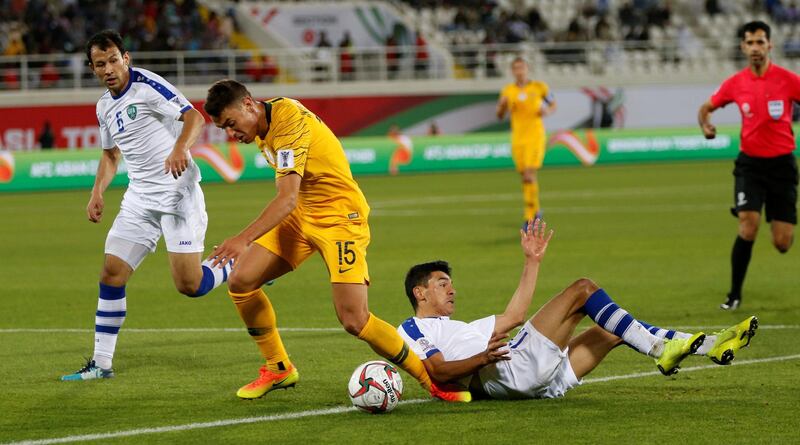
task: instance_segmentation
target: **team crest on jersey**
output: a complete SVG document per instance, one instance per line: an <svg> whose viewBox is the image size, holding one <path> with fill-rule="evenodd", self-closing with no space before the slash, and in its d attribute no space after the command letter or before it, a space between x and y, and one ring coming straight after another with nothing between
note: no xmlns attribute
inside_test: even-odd
<svg viewBox="0 0 800 445"><path fill-rule="evenodd" d="M769 114L775 121L781 118L784 112L784 102L781 100L775 100L771 101L768 101L768 108Z"/></svg>
<svg viewBox="0 0 800 445"><path fill-rule="evenodd" d="M128 116L131 120L135 119L137 115L137 107L132 104L128 106L126 111Z"/></svg>
<svg viewBox="0 0 800 445"><path fill-rule="evenodd" d="M295 164L294 161L294 154L292 150L289 149L285 150L278 150L277 153L278 158L277 167L281 169L290 168L294 168Z"/></svg>

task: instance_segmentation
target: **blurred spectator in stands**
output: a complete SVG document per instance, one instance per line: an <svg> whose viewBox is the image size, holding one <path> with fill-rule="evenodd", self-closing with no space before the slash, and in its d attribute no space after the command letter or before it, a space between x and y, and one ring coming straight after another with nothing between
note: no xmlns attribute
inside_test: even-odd
<svg viewBox="0 0 800 445"><path fill-rule="evenodd" d="M663 28L669 23L671 16L671 8L669 2L665 2L662 4L653 4L646 12L647 23L650 25L657 26Z"/></svg>
<svg viewBox="0 0 800 445"><path fill-rule="evenodd" d="M765 8L768 14L770 14L774 19L774 16L782 11L782 7L781 0L765 0L764 2Z"/></svg>
<svg viewBox="0 0 800 445"><path fill-rule="evenodd" d="M326 31L320 29L319 34L319 40L315 47L314 56L315 60L314 65L314 70L317 74L313 78L314 81L325 81L330 80L332 59L333 55L331 50L332 46L328 39Z"/></svg>
<svg viewBox="0 0 800 445"><path fill-rule="evenodd" d="M244 72L253 82L265 82L269 83L274 82L279 73L279 71L273 60L269 56L253 55L245 62Z"/></svg>
<svg viewBox="0 0 800 445"><path fill-rule="evenodd" d="M22 40L22 36L19 30L15 30L10 33L7 44L3 51L3 55L8 56L16 56L21 55L26 53L26 48Z"/></svg>
<svg viewBox="0 0 800 445"><path fill-rule="evenodd" d="M516 43L527 40L530 30L529 26L518 13L513 13L509 18L506 24L508 30L507 39L507 43Z"/></svg>
<svg viewBox="0 0 800 445"><path fill-rule="evenodd" d="M40 69L39 77L39 81L40 87L45 88L56 87L60 78L59 72L52 61L47 61Z"/></svg>
<svg viewBox="0 0 800 445"><path fill-rule="evenodd" d="M792 58L800 57L800 30L794 30L791 35L787 35L782 48L784 56Z"/></svg>
<svg viewBox="0 0 800 445"><path fill-rule="evenodd" d="M322 30L319 33L319 40L316 46L318 48L332 48L332 45L328 39L326 31Z"/></svg>
<svg viewBox="0 0 800 445"><path fill-rule="evenodd" d="M788 5L784 10L784 22L794 24L800 21L800 10L798 7L797 2L793 0Z"/></svg>
<svg viewBox="0 0 800 445"><path fill-rule="evenodd" d="M7 66L2 68L2 85L4 90L13 89L20 89L20 83L19 70L15 67L13 65L9 66Z"/></svg>
<svg viewBox="0 0 800 445"><path fill-rule="evenodd" d="M630 42L648 42L650 37L649 36L649 28L645 25L638 25L631 28L625 36L624 39Z"/></svg>
<svg viewBox="0 0 800 445"><path fill-rule="evenodd" d="M638 11L634 8L632 4L628 0L623 6L619 8L618 13L619 21L622 27L632 28L636 26L640 23L640 19Z"/></svg>
<svg viewBox="0 0 800 445"><path fill-rule="evenodd" d="M497 68L496 59L497 61L498 53L495 45L497 42L493 30L488 30L485 34L483 41L481 43L485 51L485 57L486 75L489 77L499 77L502 75Z"/></svg>
<svg viewBox="0 0 800 445"><path fill-rule="evenodd" d="M431 121L431 122L428 128L427 135L430 136L437 136L441 134L441 130L440 129L435 121Z"/></svg>
<svg viewBox="0 0 800 445"><path fill-rule="evenodd" d="M429 63L430 61L426 42L420 31L417 31L415 38L415 58L414 69L416 78L428 78Z"/></svg>
<svg viewBox="0 0 800 445"><path fill-rule="evenodd" d="M385 53L387 70L389 79L393 79L397 77L399 66L399 59L400 55L398 46L399 46L398 40L394 32L387 36L385 43Z"/></svg>
<svg viewBox="0 0 800 445"><path fill-rule="evenodd" d="M54 144L55 137L52 130L51 125L49 121L45 121L43 127L42 131L39 135L38 139L39 143L41 149L46 150L53 148Z"/></svg>
<svg viewBox="0 0 800 445"><path fill-rule="evenodd" d="M720 8L718 0L706 0L705 3L705 10L708 15L713 16L718 14L722 12Z"/></svg>
<svg viewBox="0 0 800 445"><path fill-rule="evenodd" d="M349 31L345 30L341 41L340 41L338 46L339 50L339 63L341 78L343 80L355 80L355 71L354 56L352 50L353 45Z"/></svg>

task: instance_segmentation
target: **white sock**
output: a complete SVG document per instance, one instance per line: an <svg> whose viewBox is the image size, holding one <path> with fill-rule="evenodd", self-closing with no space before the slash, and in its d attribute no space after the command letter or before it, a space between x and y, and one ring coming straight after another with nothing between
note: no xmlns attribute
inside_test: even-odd
<svg viewBox="0 0 800 445"><path fill-rule="evenodd" d="M654 357L660 357L663 350L664 340L652 334L641 324L634 320L626 330L621 337L626 343L641 353Z"/></svg>

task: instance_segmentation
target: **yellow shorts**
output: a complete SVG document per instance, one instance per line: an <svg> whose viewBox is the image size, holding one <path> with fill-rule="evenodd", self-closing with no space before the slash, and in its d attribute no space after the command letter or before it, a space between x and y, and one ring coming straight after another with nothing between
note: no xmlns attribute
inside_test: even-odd
<svg viewBox="0 0 800 445"><path fill-rule="evenodd" d="M254 241L288 262L294 270L316 251L319 251L327 267L331 283L346 283L369 284L369 277L366 252L371 237L367 221L346 222L340 225L328 226L320 226L299 216L294 211L272 230Z"/></svg>
<svg viewBox="0 0 800 445"><path fill-rule="evenodd" d="M527 143L525 144L512 144L512 157L517 171L521 172L527 169L533 168L538 170L542 167L545 151L544 143Z"/></svg>

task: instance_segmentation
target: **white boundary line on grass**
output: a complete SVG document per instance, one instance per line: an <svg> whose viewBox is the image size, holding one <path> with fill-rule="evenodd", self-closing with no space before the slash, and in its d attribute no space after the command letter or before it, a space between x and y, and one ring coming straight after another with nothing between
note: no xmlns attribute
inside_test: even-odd
<svg viewBox="0 0 800 445"><path fill-rule="evenodd" d="M212 333L243 332L247 329L243 328L123 328L121 331L135 333ZM95 329L85 328L0 328L0 334L27 333L92 333ZM345 333L344 329L340 327L321 327L317 328L311 327L287 327L278 329L282 332L334 332ZM669 329L685 330L687 331L721 329L727 328L729 326L677 326ZM800 325L760 325L758 330L769 330L800 329Z"/></svg>
<svg viewBox="0 0 800 445"><path fill-rule="evenodd" d="M32 440L6 443L1 445L44 445L82 441L89 441L141 435L174 432L225 426L296 419L310 417L324 416L356 411L356 407L337 407L327 409L302 411L298 412L276 415L251 417L159 427L143 428L106 433L101 433L55 438ZM744 360L737 362L732 362L731 366L735 365L739 366L800 359L800 354L772 357L758 359ZM638 373L583 380L585 384L660 375L659 371ZM681 373L711 369L720 367L719 365L695 366L694 367L682 368ZM432 399L413 399L400 402L402 404L412 404L428 402Z"/></svg>

